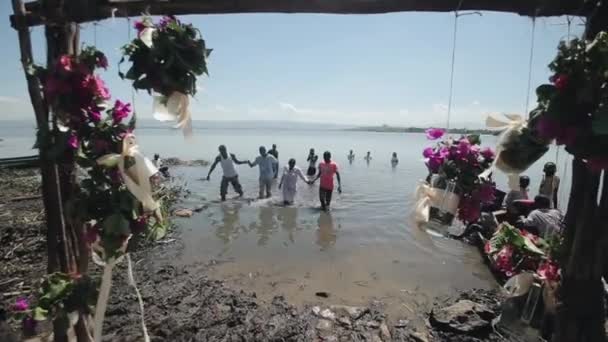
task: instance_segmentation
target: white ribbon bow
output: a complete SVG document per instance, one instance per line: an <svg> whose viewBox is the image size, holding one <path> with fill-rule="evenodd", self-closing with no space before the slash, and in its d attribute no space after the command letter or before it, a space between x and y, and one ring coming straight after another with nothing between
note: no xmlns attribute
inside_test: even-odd
<svg viewBox="0 0 608 342"><path fill-rule="evenodd" d="M527 121L519 114L503 114L492 113L487 116L486 121L486 126L489 130L493 130L501 133L498 138L498 142L496 148L496 157L492 166L482 173L481 177L486 177L496 168L507 174L509 181L509 188L512 190L518 190L519 188L518 181L520 172L507 164L506 165L501 157L501 153L503 149L503 142L509 139L510 136L514 134L519 134L520 130L527 125Z"/></svg>
<svg viewBox="0 0 608 342"><path fill-rule="evenodd" d="M150 181L150 177L157 173L158 170L149 159L144 156L139 150L134 135L130 133L123 138L123 146L121 154L107 154L97 159L98 164L110 167L117 165L120 173L128 190L142 203L144 210L149 211L154 211L158 212L159 206L158 202L153 199ZM130 157L135 160L135 164L126 170L124 165L126 157Z"/></svg>
<svg viewBox="0 0 608 342"><path fill-rule="evenodd" d="M439 207L443 202L443 208L441 209L454 215L456 214L459 202L459 196L454 193L443 190L445 189L434 188L425 182L421 182L416 189L415 193L416 203L414 209L414 218L416 223L420 224L429 222L430 208L433 207Z"/></svg>
<svg viewBox="0 0 608 342"><path fill-rule="evenodd" d="M189 108L189 102L190 104L189 96L180 92L175 91L167 98L161 95L155 95L153 105L153 114L155 119L162 122L169 121L178 121L174 128L181 128L183 133L186 138L190 138L192 135L192 120ZM166 104L164 103L166 99Z"/></svg>

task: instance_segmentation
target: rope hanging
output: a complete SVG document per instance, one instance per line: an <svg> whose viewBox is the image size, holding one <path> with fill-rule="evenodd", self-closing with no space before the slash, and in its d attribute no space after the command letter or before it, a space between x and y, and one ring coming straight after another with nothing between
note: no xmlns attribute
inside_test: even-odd
<svg viewBox="0 0 608 342"><path fill-rule="evenodd" d="M130 17L128 17L126 18L127 26L127 34L128 42L131 42L131 31L132 27L131 25L131 21ZM135 115L135 91L132 86L131 88L131 102L133 110L133 115Z"/></svg>
<svg viewBox="0 0 608 342"><path fill-rule="evenodd" d="M454 79L455 59L456 47L457 39L458 17L458 12L457 9L454 13L453 41L451 63L451 68L449 88L449 93L447 113L446 132L449 133L450 127L451 118L451 114L453 95L453 83ZM458 9L462 4L462 0L461 0Z"/></svg>
<svg viewBox="0 0 608 342"><path fill-rule="evenodd" d="M527 90L526 95L526 100L525 104L524 113L528 113L528 119L529 117L529 106L531 86L532 76L532 72L534 52L535 39L536 21L536 17L532 17L532 25L530 45L529 67L528 72Z"/></svg>
<svg viewBox="0 0 608 342"><path fill-rule="evenodd" d="M476 14L482 16L481 12L476 11L474 12L460 13L458 12L462 6L464 0L460 0L459 4L457 8L454 12L453 42L452 46L451 67L449 87L449 93L447 113L446 129L446 133L449 133L451 120L451 115L453 100L453 91L455 63L457 40L458 18L461 16Z"/></svg>

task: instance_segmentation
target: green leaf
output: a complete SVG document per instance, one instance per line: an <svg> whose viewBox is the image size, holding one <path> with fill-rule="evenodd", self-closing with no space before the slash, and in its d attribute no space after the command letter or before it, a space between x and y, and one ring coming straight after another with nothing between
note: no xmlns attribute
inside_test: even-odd
<svg viewBox="0 0 608 342"><path fill-rule="evenodd" d="M120 213L116 213L109 216L103 220L102 225L104 235L118 236L122 236L130 234L129 221Z"/></svg>
<svg viewBox="0 0 608 342"><path fill-rule="evenodd" d="M131 131L135 129L136 127L137 118L136 120L136 114L134 111L133 113L130 120L129 119L128 127Z"/></svg>
<svg viewBox="0 0 608 342"><path fill-rule="evenodd" d="M481 144L481 139L479 134L472 134L467 136L467 140L473 145L477 145Z"/></svg>
<svg viewBox="0 0 608 342"><path fill-rule="evenodd" d="M549 99L555 94L557 90L555 86L550 84L543 84L536 88L536 93L539 99L539 101L541 100L545 100Z"/></svg>
<svg viewBox="0 0 608 342"><path fill-rule="evenodd" d="M37 321L44 321L47 319L49 311L39 306L36 306L33 311L32 314L33 317L32 318Z"/></svg>
<svg viewBox="0 0 608 342"><path fill-rule="evenodd" d="M593 117L592 126L592 130L594 134L599 135L608 135L608 106L604 106L600 108L594 113Z"/></svg>

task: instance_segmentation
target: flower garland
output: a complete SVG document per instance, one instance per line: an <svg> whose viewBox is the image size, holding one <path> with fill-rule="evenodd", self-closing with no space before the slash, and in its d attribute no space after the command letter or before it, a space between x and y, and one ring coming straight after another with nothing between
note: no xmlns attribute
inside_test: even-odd
<svg viewBox="0 0 608 342"><path fill-rule="evenodd" d="M465 223L474 222L479 218L482 204L494 202L495 185L481 176L483 172L490 168L494 159L494 152L489 148L480 148L481 141L479 135L470 135L454 139L448 139L441 141L434 146L425 148L422 153L427 167L431 174L436 174L456 183L456 189L460 199L458 206L458 218ZM428 140L438 140L444 136L445 130L432 128L426 131Z"/></svg>
<svg viewBox="0 0 608 342"><path fill-rule="evenodd" d="M608 33L602 31L591 41L580 39L574 39L568 42L560 42L557 55L548 67L554 74L550 79L551 83L541 85L537 88L538 106L530 113L534 121L530 126L540 138L550 141L555 141L557 145L565 145L568 152L587 161L590 168L597 171L608 167Z"/></svg>
<svg viewBox="0 0 608 342"><path fill-rule="evenodd" d="M551 241L546 241L539 237L524 230L520 230L506 223L502 223L494 234L491 239L487 241L484 247L484 252L490 259L491 265L496 272L506 279L524 271L530 271L535 272L540 279L554 281L560 280L559 266L554 260L556 244Z"/></svg>
<svg viewBox="0 0 608 342"><path fill-rule="evenodd" d="M155 117L161 121L178 120L178 125L188 136L191 132L191 122L189 110L189 96L195 95L197 90L197 77L207 73L207 59L212 50L207 48L199 30L188 24L183 24L173 16L165 16L157 24L148 16L135 23L135 28L138 32L138 37L122 48L123 54L120 64L127 58L131 62L131 66L126 73L118 72L121 78L131 80L134 88L145 90L151 94L156 93L161 94L155 100Z"/></svg>
<svg viewBox="0 0 608 342"><path fill-rule="evenodd" d="M165 224L158 210L159 205L151 196L150 179L157 171L149 160L138 152L133 133L136 120L130 104L117 100L112 105L108 102L111 96L104 82L94 71L99 68L107 68L107 60L104 54L93 47L85 47L78 56L64 55L48 70L38 68L46 98L57 121L58 129L54 140L37 141L40 143L49 143L61 154L72 156L77 166L87 175L79 178L78 190L66 205L67 216L76 224L84 222L86 229L85 238L93 253L93 260L104 267L104 278L101 284L101 292L109 293L110 280L105 277L107 272L111 280L111 267L125 255L129 239L134 234L140 233L152 226ZM46 278L37 297L37 305L30 311L21 301L16 308L24 320L24 324L51 318L65 323L66 329L74 324L64 318L77 313L89 313L91 293L98 299L97 310L104 307L108 297L97 296L97 286L87 277L57 273ZM101 324L97 317L103 318L103 313L96 312L95 342L101 339ZM83 287L88 291L86 295L76 290ZM118 159L111 157L121 155Z"/></svg>

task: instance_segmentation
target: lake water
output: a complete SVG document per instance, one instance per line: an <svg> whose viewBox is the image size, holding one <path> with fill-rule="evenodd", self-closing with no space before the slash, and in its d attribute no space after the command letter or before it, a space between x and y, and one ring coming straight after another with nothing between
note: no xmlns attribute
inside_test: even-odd
<svg viewBox="0 0 608 342"><path fill-rule="evenodd" d="M281 293L297 304L313 303L319 300L315 293L321 291L328 292L332 303L362 304L378 298L388 305L390 312L410 316L420 307L427 308L432 297L472 287L486 288L497 286L476 249L457 241L431 236L414 225L411 220L414 188L426 175L420 151L429 144L423 134L404 134L309 130L272 129L258 127L237 129L196 129L194 142L185 142L180 133L166 129L138 129L138 143L149 156L155 153L187 159L213 159L217 154L217 145L224 144L240 159L255 159L259 145L278 144L281 167L290 158L295 158L299 166L305 170L308 150L313 146L319 154L328 149L340 167L343 185L343 195L334 194L331 213L319 212L317 188L300 183L295 207L285 208L277 205L281 193L274 187L274 198L269 201L230 200L224 203L219 202L220 167L215 171L210 182L199 180L207 175L208 168L190 167L171 169L172 173L184 179L192 193L183 206L191 207L203 204L209 208L189 219L176 219L183 231L185 248L178 263L194 264L217 260L218 264L211 269L212 276L221 277L235 286L256 292L265 299ZM31 133L18 135L16 129L1 129L0 156L30 155ZM247 197L254 198L257 194L258 169L244 165L237 168ZM553 149L527 172L531 179L532 195L536 194L544 161L555 161L556 153ZM569 176L561 170L562 182L561 198L565 199L569 188ZM391 152L397 152L400 162L396 168L390 167ZM558 169L564 169L566 152L560 151ZM346 160L349 149L355 150L356 158L352 164ZM484 145L494 146L495 137L483 136ZM496 172L497 184L504 189L505 177ZM373 159L369 164L362 159L366 151L371 151Z"/></svg>

